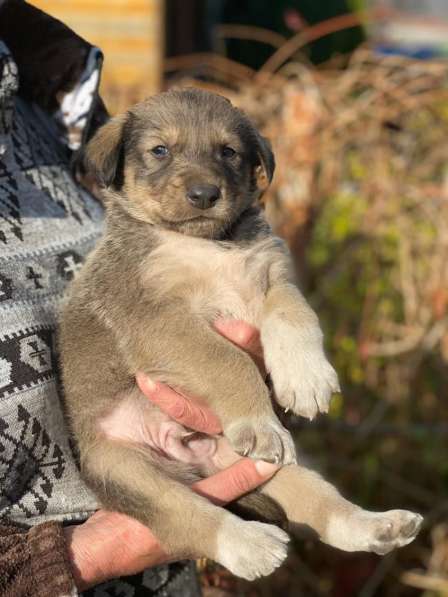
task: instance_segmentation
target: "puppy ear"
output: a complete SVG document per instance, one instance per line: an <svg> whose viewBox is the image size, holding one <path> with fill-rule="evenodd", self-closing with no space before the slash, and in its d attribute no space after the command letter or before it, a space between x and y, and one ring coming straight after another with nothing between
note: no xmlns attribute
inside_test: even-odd
<svg viewBox="0 0 448 597"><path fill-rule="evenodd" d="M92 172L96 177L101 185L107 187L117 182L117 178L119 174L120 161L122 160L123 138L123 133L127 115L123 114L113 118L98 130L92 139L87 145L85 155L85 162L87 170Z"/></svg>
<svg viewBox="0 0 448 597"><path fill-rule="evenodd" d="M275 160L270 141L257 133L257 137L258 145L257 154L259 162L255 169L255 177L257 185L260 191L265 191L272 180L275 168Z"/></svg>

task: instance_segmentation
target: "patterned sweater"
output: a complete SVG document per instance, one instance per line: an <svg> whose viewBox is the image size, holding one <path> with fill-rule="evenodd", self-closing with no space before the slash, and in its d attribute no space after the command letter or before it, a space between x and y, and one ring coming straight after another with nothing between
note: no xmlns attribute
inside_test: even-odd
<svg viewBox="0 0 448 597"><path fill-rule="evenodd" d="M76 594L67 559L61 523L83 521L99 506L81 479L63 416L58 390L56 332L58 306L66 286L74 276L101 232L103 217L102 205L75 181L72 172L78 150L106 116L97 92L102 54L56 20L20 0L0 1L0 595L20 596ZM149 570L133 578L110 582L88 592L84 595L200 595L192 566L180 563Z"/></svg>

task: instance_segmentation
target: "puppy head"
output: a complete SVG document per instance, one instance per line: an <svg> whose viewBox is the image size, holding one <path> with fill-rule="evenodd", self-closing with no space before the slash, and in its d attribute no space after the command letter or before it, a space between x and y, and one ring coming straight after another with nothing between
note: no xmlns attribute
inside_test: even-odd
<svg viewBox="0 0 448 597"><path fill-rule="evenodd" d="M274 168L274 158L268 141L261 136L247 117L222 96L196 89L185 89L162 93L138 104L125 114L114 118L101 128L87 147L87 163L105 189L105 197L112 202L117 202L134 217L152 224L194 236L217 238L231 225L246 208L259 198L272 179Z"/></svg>

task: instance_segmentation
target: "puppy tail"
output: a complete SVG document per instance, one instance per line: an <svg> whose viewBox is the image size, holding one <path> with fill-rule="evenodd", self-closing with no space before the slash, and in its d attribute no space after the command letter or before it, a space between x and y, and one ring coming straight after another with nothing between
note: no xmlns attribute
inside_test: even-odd
<svg viewBox="0 0 448 597"><path fill-rule="evenodd" d="M286 514L282 507L272 498L263 494L258 489L242 497L228 505L227 509L245 520L250 520L273 524L285 530L288 530L288 522Z"/></svg>

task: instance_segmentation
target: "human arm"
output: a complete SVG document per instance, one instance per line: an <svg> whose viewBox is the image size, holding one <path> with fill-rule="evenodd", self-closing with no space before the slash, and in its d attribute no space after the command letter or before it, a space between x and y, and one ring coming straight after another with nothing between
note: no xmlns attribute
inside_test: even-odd
<svg viewBox="0 0 448 597"><path fill-rule="evenodd" d="M71 595L73 588L73 578L64 531L60 523L53 521L46 522L29 528L13 523L4 519L0 524L0 596L29 597L43 597L47 595L58 597Z"/></svg>

